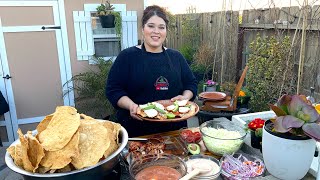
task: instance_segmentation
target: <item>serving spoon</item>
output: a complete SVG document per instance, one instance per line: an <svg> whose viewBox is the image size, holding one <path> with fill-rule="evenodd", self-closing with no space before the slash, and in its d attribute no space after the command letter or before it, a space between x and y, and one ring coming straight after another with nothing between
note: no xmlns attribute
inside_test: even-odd
<svg viewBox="0 0 320 180"><path fill-rule="evenodd" d="M192 169L192 171L181 178L178 180L188 180L199 174L204 173L206 173L212 170L213 169L209 166L207 166L203 164L201 165L202 164L197 164L197 166L193 165L192 166L193 171Z"/></svg>

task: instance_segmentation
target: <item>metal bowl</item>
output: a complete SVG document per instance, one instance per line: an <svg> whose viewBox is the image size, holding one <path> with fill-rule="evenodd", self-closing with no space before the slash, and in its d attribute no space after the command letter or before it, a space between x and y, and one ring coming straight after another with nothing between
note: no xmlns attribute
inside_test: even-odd
<svg viewBox="0 0 320 180"><path fill-rule="evenodd" d="M33 173L26 171L23 169L19 167L14 164L13 160L8 152L6 152L5 157L5 161L7 166L12 170L20 174L24 177L25 180L42 179L46 178L46 179L50 178L51 179L58 180L91 179L104 179L105 176L108 175L119 162L119 160L120 152L124 149L128 142L128 134L125 128L121 127L119 135L120 143L121 143L119 148L112 154L107 158L97 163L96 165L88 167L83 169L75 170L69 172L63 173L43 174L37 173ZM19 141L20 140L16 140L12 145L16 145ZM33 133L33 135L37 133L36 129Z"/></svg>

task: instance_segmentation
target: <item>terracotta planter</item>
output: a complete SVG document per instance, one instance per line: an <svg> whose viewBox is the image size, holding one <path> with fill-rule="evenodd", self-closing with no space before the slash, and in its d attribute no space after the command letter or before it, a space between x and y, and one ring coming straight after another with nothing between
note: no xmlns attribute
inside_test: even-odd
<svg viewBox="0 0 320 180"><path fill-rule="evenodd" d="M270 126L272 122L267 120L263 129L262 150L263 158L267 169L269 173L278 178L283 179L288 179L292 180L301 179L306 175L311 165L313 159L316 146L316 141L307 137L290 136L283 134L272 132Z"/></svg>
<svg viewBox="0 0 320 180"><path fill-rule="evenodd" d="M104 16L99 16L100 21L102 28L114 28L115 26L115 16L111 14Z"/></svg>

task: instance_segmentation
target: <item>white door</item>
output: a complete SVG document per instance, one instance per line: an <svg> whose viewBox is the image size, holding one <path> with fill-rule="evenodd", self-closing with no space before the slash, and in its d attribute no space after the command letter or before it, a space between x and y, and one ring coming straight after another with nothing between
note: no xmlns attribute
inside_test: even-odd
<svg viewBox="0 0 320 180"><path fill-rule="evenodd" d="M68 42L65 20L63 0L55 1L0 1L0 66L1 72L0 88L8 102L11 110L5 114L4 119L0 120L0 133L2 141L7 145L17 138L17 129L20 127L25 134L27 130L33 130L43 117L55 111L55 107L61 105L74 105L74 97L73 92L63 96L68 87L63 85L71 78L71 72ZM72 88L72 82L67 85Z"/></svg>

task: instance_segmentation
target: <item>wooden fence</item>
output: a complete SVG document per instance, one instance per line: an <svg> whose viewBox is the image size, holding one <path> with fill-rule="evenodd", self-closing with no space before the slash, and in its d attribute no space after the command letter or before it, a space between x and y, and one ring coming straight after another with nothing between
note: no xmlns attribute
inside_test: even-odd
<svg viewBox="0 0 320 180"><path fill-rule="evenodd" d="M240 13L236 11L219 12L209 13L202 13L175 15L176 21L169 31L166 44L170 48L180 49L186 44L191 43L195 46L200 48L202 44L206 44L212 47L214 52L214 58L211 60L215 62L214 71L214 79L220 82L232 81L236 82L246 62L250 50L249 45L256 37L258 33L263 37L268 36L283 37L287 34L292 39L295 34L295 39L292 50L297 70L300 55L301 39L303 24L302 10L308 12L304 55L305 59L301 84L301 93L308 94L311 86L315 87L315 91L318 96L317 100L319 101L320 83L320 50L319 46L320 36L320 6L315 6L311 7L309 6L304 8L294 7L275 8L247 10ZM191 30L185 28L186 22L190 23Z"/></svg>

